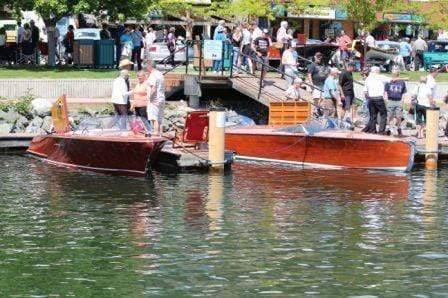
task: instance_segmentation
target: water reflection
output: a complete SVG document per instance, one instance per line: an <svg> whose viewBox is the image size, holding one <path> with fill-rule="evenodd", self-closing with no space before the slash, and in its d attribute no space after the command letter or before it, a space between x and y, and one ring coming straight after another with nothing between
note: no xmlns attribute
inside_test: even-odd
<svg viewBox="0 0 448 298"><path fill-rule="evenodd" d="M224 176L219 174L211 174L208 178L208 199L205 207L206 213L210 220L209 227L210 231L216 231L221 229L221 224L223 213L223 208L222 203L224 192Z"/></svg>
<svg viewBox="0 0 448 298"><path fill-rule="evenodd" d="M0 217L0 262L1 266L0 293L4 296L31 296L68 295L89 296L111 292L116 296L191 296L195 295L246 296L272 295L297 296L313 295L330 296L404 295L446 296L448 292L448 255L447 189L444 184L448 171L429 172L419 169L409 174L356 171L319 171L248 163L235 165L230 176L183 174L171 176L156 174L153 183L140 179L91 174L59 168L24 158L0 157L0 161L8 171L0 172Z"/></svg>

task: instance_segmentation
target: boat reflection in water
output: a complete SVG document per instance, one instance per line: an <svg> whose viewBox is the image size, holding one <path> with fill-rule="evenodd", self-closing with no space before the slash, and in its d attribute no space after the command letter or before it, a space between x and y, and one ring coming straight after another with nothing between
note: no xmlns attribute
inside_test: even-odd
<svg viewBox="0 0 448 298"><path fill-rule="evenodd" d="M357 170L352 169L344 170L330 170L300 169L290 166L280 166L276 164L265 164L261 165L253 162L245 162L235 165L235 171L245 179L239 179L233 174L234 179L233 182L235 188L247 190L253 192L264 190L274 192L277 199L311 199L315 200L328 199L360 200L407 199L410 185L409 177L406 173L394 172Z"/></svg>

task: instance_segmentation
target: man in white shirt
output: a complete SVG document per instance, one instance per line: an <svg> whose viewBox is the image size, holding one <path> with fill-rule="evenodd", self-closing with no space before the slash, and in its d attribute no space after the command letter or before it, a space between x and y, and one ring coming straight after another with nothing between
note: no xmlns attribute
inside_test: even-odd
<svg viewBox="0 0 448 298"><path fill-rule="evenodd" d="M420 79L420 85L416 86L412 93L412 98L416 100L416 103L414 107L414 111L416 118L417 138L423 138L424 136L423 131L425 126L426 114L427 109L434 105L433 92L428 84L428 78L431 76L422 76Z"/></svg>
<svg viewBox="0 0 448 298"><path fill-rule="evenodd" d="M431 67L429 70L429 73L426 78L426 84L427 86L431 91L432 98L436 99L436 90L437 84L435 78L437 76L438 72L436 68L435 67Z"/></svg>
<svg viewBox="0 0 448 298"><path fill-rule="evenodd" d="M252 41L252 37L251 33L248 28L248 24L243 22L242 27L242 43L241 41L242 52L245 56L243 56L243 59L242 64L248 67L248 70L251 71L253 70L252 64L253 64L251 59L247 57L247 56L251 56L252 52L252 48L251 45Z"/></svg>
<svg viewBox="0 0 448 298"><path fill-rule="evenodd" d="M376 46L376 42L374 37L372 36L370 32L367 33L366 42L367 46L371 47L375 47Z"/></svg>
<svg viewBox="0 0 448 298"><path fill-rule="evenodd" d="M252 30L253 30L251 38L252 38L252 42L253 41L258 38L261 37L262 37L263 33L261 29L259 27L257 22L253 22L252 25Z"/></svg>
<svg viewBox="0 0 448 298"><path fill-rule="evenodd" d="M418 70L419 70L422 65L423 67L423 54L428 48L427 44L425 40L423 40L422 36L418 36L417 41L416 39L412 45L412 48L415 54L415 69Z"/></svg>
<svg viewBox="0 0 448 298"><path fill-rule="evenodd" d="M22 44L24 36L25 30L22 25L20 21L18 21L17 24L18 27L17 32L17 42L19 46Z"/></svg>
<svg viewBox="0 0 448 298"><path fill-rule="evenodd" d="M145 37L145 53L146 59L149 59L149 52L152 45L156 40L156 35L153 28L150 26L148 26L148 31Z"/></svg>
<svg viewBox="0 0 448 298"><path fill-rule="evenodd" d="M385 134L386 123L387 119L387 110L384 99L385 89L385 83L391 80L385 77L380 75L380 68L376 66L372 67L369 75L366 79L364 84L364 91L365 97L368 102L369 118L369 122L363 130L363 132L373 133L377 133L376 125L378 121L379 128L378 131L379 134ZM379 113L379 119L377 118Z"/></svg>
<svg viewBox="0 0 448 298"><path fill-rule="evenodd" d="M147 88L148 104L147 109L148 119L151 123L153 127L153 135L161 135L162 131L163 120L165 103L165 88L164 77L162 73L155 68L156 66L155 62L149 60L147 64L147 70L149 75L147 81Z"/></svg>

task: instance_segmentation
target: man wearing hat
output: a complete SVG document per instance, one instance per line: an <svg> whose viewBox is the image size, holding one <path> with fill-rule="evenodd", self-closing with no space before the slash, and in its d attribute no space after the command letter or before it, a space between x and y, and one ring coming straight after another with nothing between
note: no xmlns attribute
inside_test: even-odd
<svg viewBox="0 0 448 298"><path fill-rule="evenodd" d="M118 116L121 116L123 121L120 121L120 127L124 129L125 123L125 117L123 117L128 115L129 109L129 96L133 93L130 90L129 71L132 67L133 63L128 59L121 60L119 65L120 71L120 75L115 79L113 83L111 101L113 104L115 112Z"/></svg>
<svg viewBox="0 0 448 298"><path fill-rule="evenodd" d="M323 56L321 52L316 52L314 56L314 62L310 64L308 68L308 72L307 79L312 86L317 87L313 89L312 98L317 106L319 104L321 97L322 99L322 94L321 90L323 89L324 83L328 75L329 71L328 67L323 63Z"/></svg>
<svg viewBox="0 0 448 298"><path fill-rule="evenodd" d="M323 90L323 98L320 104L324 110L324 115L335 118L337 116L340 121L342 118L342 106L340 90L337 78L340 72L337 68L331 68L329 74L324 83Z"/></svg>
<svg viewBox="0 0 448 298"><path fill-rule="evenodd" d="M296 101L301 99L302 97L301 95L302 79L298 78L295 78L293 84L290 86L288 88L285 92L286 99L288 100L292 100Z"/></svg>

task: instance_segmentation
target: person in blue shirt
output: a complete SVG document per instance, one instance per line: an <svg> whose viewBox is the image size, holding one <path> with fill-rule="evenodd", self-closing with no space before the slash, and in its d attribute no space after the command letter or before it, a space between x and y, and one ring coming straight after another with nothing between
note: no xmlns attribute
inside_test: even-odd
<svg viewBox="0 0 448 298"><path fill-rule="evenodd" d="M399 53L403 58L404 63L407 70L409 67L411 62L411 58L412 48L409 42L409 38L404 38L400 43L400 48Z"/></svg>
<svg viewBox="0 0 448 298"><path fill-rule="evenodd" d="M214 37L214 40L218 40L223 42L223 47L227 46L226 45L227 37L227 29L224 27L217 27L218 33L217 31ZM222 59L218 60L213 60L213 69L215 73L220 72L222 68L223 56Z"/></svg>
<svg viewBox="0 0 448 298"><path fill-rule="evenodd" d="M139 72L142 68L142 64L141 55L143 36L141 31L139 27L134 27L134 28L131 33L132 42L133 46L132 51L132 57L131 61L135 64L136 60Z"/></svg>
<svg viewBox="0 0 448 298"><path fill-rule="evenodd" d="M343 115L339 84L338 83L338 78L339 70L336 68L331 68L329 74L324 83L323 90L323 98L320 105L324 112L324 116L341 118Z"/></svg>
<svg viewBox="0 0 448 298"><path fill-rule="evenodd" d="M132 41L131 31L129 28L125 28L125 29L124 33L120 36L121 50L121 59L131 59L133 46Z"/></svg>

